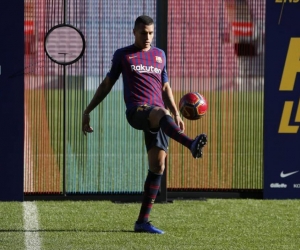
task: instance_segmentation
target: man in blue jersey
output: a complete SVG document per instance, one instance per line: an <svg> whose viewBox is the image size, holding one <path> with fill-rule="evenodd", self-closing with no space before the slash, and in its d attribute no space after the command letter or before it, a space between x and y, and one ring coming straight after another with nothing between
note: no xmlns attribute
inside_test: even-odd
<svg viewBox="0 0 300 250"><path fill-rule="evenodd" d="M134 128L143 131L145 136L145 143L148 155L149 169L144 188L144 195L139 215L134 227L135 232L143 232L163 234L163 231L153 226L149 221L149 216L150 212L159 190L162 175L165 168L165 161L167 153L169 137L175 140L190 149L193 157L198 158L202 157L202 148L207 143L207 138L205 134L201 134L194 139L189 138L184 132L184 123L179 114L168 79L166 68L166 57L164 51L155 47L151 46L154 34L154 23L151 17L147 16L141 16L136 19L133 31L135 38L134 44L115 51L112 61L112 65L110 70L105 78L99 86L94 96L89 104L84 111L82 121L82 130L84 134L93 132L90 122L90 112L98 105L99 105L110 91L122 72L124 89L124 99L126 106L126 117L129 124ZM174 118L172 118L171 113L173 114Z"/></svg>

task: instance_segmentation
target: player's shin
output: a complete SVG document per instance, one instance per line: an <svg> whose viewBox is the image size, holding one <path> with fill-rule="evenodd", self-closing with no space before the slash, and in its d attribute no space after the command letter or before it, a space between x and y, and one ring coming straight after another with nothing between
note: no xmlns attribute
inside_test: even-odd
<svg viewBox="0 0 300 250"><path fill-rule="evenodd" d="M161 182L162 175L160 174L156 174L148 170L148 174L144 185L144 192L143 199L139 215L137 222L140 223L147 222L153 205L157 196Z"/></svg>
<svg viewBox="0 0 300 250"><path fill-rule="evenodd" d="M159 123L161 128L163 132L171 138L190 149L193 140L191 139L185 134L183 132L177 125L174 120L170 115L166 115L162 117Z"/></svg>

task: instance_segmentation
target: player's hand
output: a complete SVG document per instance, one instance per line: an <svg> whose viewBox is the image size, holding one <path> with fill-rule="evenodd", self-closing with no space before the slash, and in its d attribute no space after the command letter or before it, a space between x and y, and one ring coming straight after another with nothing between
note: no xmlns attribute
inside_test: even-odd
<svg viewBox="0 0 300 250"><path fill-rule="evenodd" d="M89 123L90 121L90 116L87 114L83 114L82 119L82 131L86 137L87 133L91 133L93 132L93 128L91 127Z"/></svg>
<svg viewBox="0 0 300 250"><path fill-rule="evenodd" d="M176 115L174 118L175 122L176 122L177 126L179 126L183 133L185 129L185 127L184 123L180 115Z"/></svg>

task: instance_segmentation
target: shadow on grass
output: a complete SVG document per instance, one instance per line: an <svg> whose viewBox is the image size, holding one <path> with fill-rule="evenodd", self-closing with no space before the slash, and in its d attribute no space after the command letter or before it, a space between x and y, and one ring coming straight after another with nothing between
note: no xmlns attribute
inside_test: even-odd
<svg viewBox="0 0 300 250"><path fill-rule="evenodd" d="M0 233L15 232L25 233L28 232L36 233L51 232L64 232L71 233L69 232L87 233L126 233L138 233L132 230L121 230L123 229L117 230L86 230L68 229L45 229L33 230L15 229L4 229L6 230L0 229Z"/></svg>

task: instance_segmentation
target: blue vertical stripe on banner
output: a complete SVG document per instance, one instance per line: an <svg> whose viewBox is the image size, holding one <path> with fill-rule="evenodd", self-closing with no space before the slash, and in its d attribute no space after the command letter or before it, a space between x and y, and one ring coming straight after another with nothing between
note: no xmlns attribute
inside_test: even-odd
<svg viewBox="0 0 300 250"><path fill-rule="evenodd" d="M18 0L12 0L10 1L0 1L0 65L1 69L0 78L0 116L1 118L0 127L0 201L23 201L23 160L24 138L24 48L24 1Z"/></svg>

